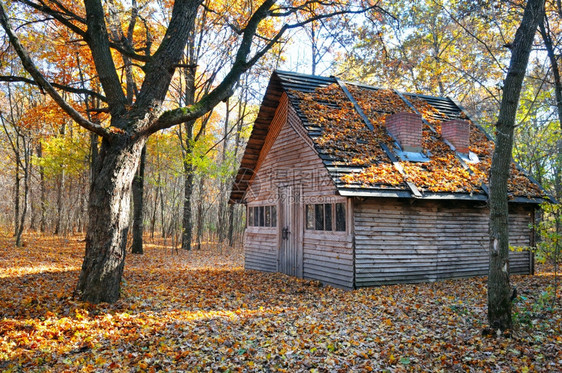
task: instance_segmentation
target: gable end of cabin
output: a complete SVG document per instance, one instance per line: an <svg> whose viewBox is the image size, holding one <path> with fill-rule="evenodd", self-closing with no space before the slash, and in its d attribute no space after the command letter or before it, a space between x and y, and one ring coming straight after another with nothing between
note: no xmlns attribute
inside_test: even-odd
<svg viewBox="0 0 562 373"><path fill-rule="evenodd" d="M301 278L312 279L337 287L349 289L353 288L353 258L351 229L348 223L348 199L337 194L336 187L306 132L298 115L287 96L283 93L281 97L244 197L247 208L247 227L244 235L245 269L284 273Z"/></svg>

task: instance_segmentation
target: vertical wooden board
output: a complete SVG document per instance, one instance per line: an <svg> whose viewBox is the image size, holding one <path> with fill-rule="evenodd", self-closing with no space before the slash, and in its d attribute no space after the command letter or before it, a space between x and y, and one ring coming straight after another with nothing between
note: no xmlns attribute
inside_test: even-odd
<svg viewBox="0 0 562 373"><path fill-rule="evenodd" d="M280 272L297 277L302 277L302 246L303 246L301 233L302 229L300 216L302 207L300 202L301 196L301 185L294 185L292 186L283 186L279 187L280 204L281 208L283 225L282 230L283 234L279 251L279 264Z"/></svg>
<svg viewBox="0 0 562 373"><path fill-rule="evenodd" d="M294 205L293 222L293 226L294 238L293 245L295 252L295 276L302 278L303 276L303 245L304 247L303 238L303 215L302 192L302 185L299 184L295 186L293 193Z"/></svg>

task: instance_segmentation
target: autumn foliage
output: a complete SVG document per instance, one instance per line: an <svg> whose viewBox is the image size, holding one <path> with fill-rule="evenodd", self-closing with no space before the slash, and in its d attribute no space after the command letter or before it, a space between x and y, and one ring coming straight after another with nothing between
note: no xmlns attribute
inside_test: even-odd
<svg viewBox="0 0 562 373"><path fill-rule="evenodd" d="M242 253L238 248L222 252L215 249L178 253L160 242L147 243L145 256L128 256L121 300L114 304L94 305L73 300L72 292L78 277L84 244L79 237L60 238L34 235L25 236L26 247L15 249L11 238L4 232L0 239L0 371L47 371L66 372L93 371L140 372L163 371L333 371L394 371L553 372L562 370L562 313L559 304L554 307L545 297L552 282L552 273L512 277L520 295L515 301L516 328L510 336L482 336L482 327L486 319L486 287L484 278L453 280L428 284L388 286L350 291L321 286L316 282L297 279L280 274L243 271Z"/></svg>
<svg viewBox="0 0 562 373"><path fill-rule="evenodd" d="M333 83L308 93L297 91L291 92L310 132L319 131L312 137L320 151L330 158L334 166L358 168L356 172L344 173L339 180L349 187L406 189L406 182L412 182L420 190L430 192L465 193L483 193L483 185L487 185L494 143L488 138L480 127L470 121L470 151L478 156L480 162L464 164L441 137L441 125L444 121L458 118L468 120L466 114L460 111L458 117L452 118L419 96L408 95L407 102L396 92L386 89L376 89L363 86L348 84L349 91L369 120L374 129L369 130L352 103L337 84ZM400 165L404 171L404 175L397 171L381 144L391 149L396 147L386 128L385 119L388 115L404 112L414 113L419 112L425 121L422 130L422 147L430 160L426 162L401 161ZM541 189L513 164L509 182L509 190L512 197L544 197Z"/></svg>

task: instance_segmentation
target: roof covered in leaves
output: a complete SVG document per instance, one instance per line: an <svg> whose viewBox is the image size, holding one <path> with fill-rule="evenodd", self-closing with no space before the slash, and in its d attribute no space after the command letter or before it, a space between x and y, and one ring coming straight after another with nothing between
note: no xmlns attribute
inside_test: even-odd
<svg viewBox="0 0 562 373"><path fill-rule="evenodd" d="M488 178L494 143L481 127L472 121L459 105L447 98L405 93L341 81L333 77L323 77L276 71L272 76L245 152L231 195L231 201L237 202L242 200L255 166L281 95L285 92L313 143L339 193L344 196L421 198L428 199L461 199L488 200ZM389 131L385 121L387 116L403 112L419 114L422 118L422 150L418 155L405 153L396 139ZM508 188L512 201L538 203L546 199L548 194L513 162L511 169ZM457 152L454 146L441 136L441 127L444 122L457 119L468 121L470 130L468 155Z"/></svg>

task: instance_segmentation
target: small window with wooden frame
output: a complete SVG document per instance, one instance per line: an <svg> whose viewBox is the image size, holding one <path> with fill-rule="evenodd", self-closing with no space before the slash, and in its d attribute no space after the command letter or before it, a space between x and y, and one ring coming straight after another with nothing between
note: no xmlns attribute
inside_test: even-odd
<svg viewBox="0 0 562 373"><path fill-rule="evenodd" d="M306 230L346 232L346 209L344 203L324 203L322 204L307 204L305 208L305 212Z"/></svg>
<svg viewBox="0 0 562 373"><path fill-rule="evenodd" d="M268 206L249 206L247 213L247 227L277 227L277 207L274 205L270 205Z"/></svg>

